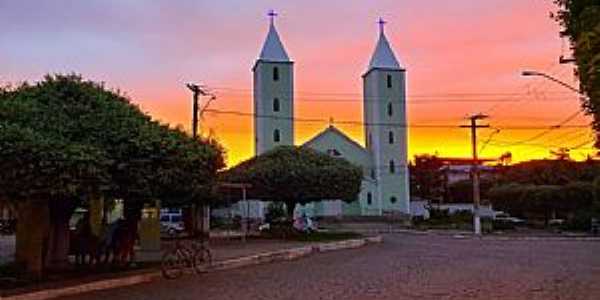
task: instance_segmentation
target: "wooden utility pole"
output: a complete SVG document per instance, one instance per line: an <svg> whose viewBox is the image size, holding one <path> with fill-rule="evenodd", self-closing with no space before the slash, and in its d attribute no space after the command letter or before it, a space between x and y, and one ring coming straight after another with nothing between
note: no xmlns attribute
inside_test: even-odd
<svg viewBox="0 0 600 300"><path fill-rule="evenodd" d="M189 83L185 85L193 93L192 114L192 136L195 140L198 136L198 125L199 109L199 96L205 96L210 95L211 97L209 101L203 108L202 111L207 107L210 102L216 98L216 97L208 92L205 88L197 84ZM208 222L210 211L210 207L207 205L201 205L201 211L202 215L199 229L201 233L201 237L204 239L205 231L210 229L205 226L205 223L210 223ZM193 204L192 209L192 230L194 235L196 234L198 214L198 207Z"/></svg>
<svg viewBox="0 0 600 300"><path fill-rule="evenodd" d="M478 125L476 121L488 118L488 116L480 113L469 117L470 125L464 125L460 127L471 129L472 159L473 159L471 171L472 175L473 189L473 198L474 210L473 217L474 233L479 236L481 233L480 210L479 212L480 202L480 193L479 170L479 165L477 149L477 128L489 128L489 125Z"/></svg>

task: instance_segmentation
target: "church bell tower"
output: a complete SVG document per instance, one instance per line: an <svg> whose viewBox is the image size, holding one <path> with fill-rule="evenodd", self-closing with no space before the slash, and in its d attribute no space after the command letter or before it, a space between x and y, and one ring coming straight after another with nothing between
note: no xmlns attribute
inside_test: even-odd
<svg viewBox="0 0 600 300"><path fill-rule="evenodd" d="M379 22L380 30L377 45L366 72L363 76L364 117L366 146L372 157L373 163L371 174L377 183L375 200L379 203L380 212L389 211L410 214L409 197L409 178L407 164L407 129L406 106L406 70L400 66L388 41L384 32L385 23L381 18Z"/></svg>
<svg viewBox="0 0 600 300"><path fill-rule="evenodd" d="M260 55L253 68L254 127L255 147L255 155L261 154L277 146L294 144L294 125L293 118L294 114L293 83L293 64L284 48L274 24L276 15L274 11L269 11L270 23L269 30Z"/></svg>

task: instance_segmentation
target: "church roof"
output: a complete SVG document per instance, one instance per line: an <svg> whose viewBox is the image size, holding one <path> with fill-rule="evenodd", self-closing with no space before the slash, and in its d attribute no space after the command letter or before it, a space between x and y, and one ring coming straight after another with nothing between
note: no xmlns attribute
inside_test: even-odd
<svg viewBox="0 0 600 300"><path fill-rule="evenodd" d="M276 29L272 19L267 36L260 54L259 59L260 60L275 62L289 62L290 60L286 51L281 41L278 33Z"/></svg>
<svg viewBox="0 0 600 300"><path fill-rule="evenodd" d="M374 52L369 63L368 70L378 68L391 69L395 69L400 70L401 68L399 63L395 56L393 51L385 35L383 28L384 21L380 19L380 32L378 41Z"/></svg>
<svg viewBox="0 0 600 300"><path fill-rule="evenodd" d="M368 167L372 164L371 157L369 151L361 145L349 137L343 132L332 125L329 126L301 146L323 151L336 150L341 152L341 155L352 162Z"/></svg>

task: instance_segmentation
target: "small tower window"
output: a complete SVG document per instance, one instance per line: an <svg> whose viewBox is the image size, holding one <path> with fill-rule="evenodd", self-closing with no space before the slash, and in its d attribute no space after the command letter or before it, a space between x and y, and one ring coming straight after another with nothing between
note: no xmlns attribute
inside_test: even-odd
<svg viewBox="0 0 600 300"><path fill-rule="evenodd" d="M273 111L275 112L279 112L280 110L280 103L278 98L274 98L273 103Z"/></svg>
<svg viewBox="0 0 600 300"><path fill-rule="evenodd" d="M374 179L376 178L375 169L371 169L370 174L371 178Z"/></svg>
<svg viewBox="0 0 600 300"><path fill-rule="evenodd" d="M372 204L372 196L371 192L368 192L367 195L367 204L370 205Z"/></svg>
<svg viewBox="0 0 600 300"><path fill-rule="evenodd" d="M393 131L389 131L388 136L389 140L389 144L394 144L394 135Z"/></svg>
<svg viewBox="0 0 600 300"><path fill-rule="evenodd" d="M392 76L388 74L387 77L387 86L388 88L392 88Z"/></svg>
<svg viewBox="0 0 600 300"><path fill-rule="evenodd" d="M273 138L274 142L280 142L280 131L277 129L275 129L273 133Z"/></svg>
<svg viewBox="0 0 600 300"><path fill-rule="evenodd" d="M279 79L279 71L278 67L274 67L273 70L273 79L274 81L278 81Z"/></svg>
<svg viewBox="0 0 600 300"><path fill-rule="evenodd" d="M391 174L394 174L395 172L395 162L392 160L390 160L389 165L389 170Z"/></svg>
<svg viewBox="0 0 600 300"><path fill-rule="evenodd" d="M393 195L390 199L390 203L395 204L397 202L397 198L394 196Z"/></svg>
<svg viewBox="0 0 600 300"><path fill-rule="evenodd" d="M391 102L389 102L387 106L387 112L388 116L392 116L393 114L393 107Z"/></svg>

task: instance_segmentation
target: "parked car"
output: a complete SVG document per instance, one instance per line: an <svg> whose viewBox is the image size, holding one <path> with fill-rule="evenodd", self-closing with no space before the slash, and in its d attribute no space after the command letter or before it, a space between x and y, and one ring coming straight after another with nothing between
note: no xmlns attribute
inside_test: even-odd
<svg viewBox="0 0 600 300"><path fill-rule="evenodd" d="M511 224L516 225L521 225L525 224L525 220L514 217L511 216L505 213L500 213L495 216L494 219L495 222L499 222Z"/></svg>
<svg viewBox="0 0 600 300"><path fill-rule="evenodd" d="M171 237L175 237L185 230L185 226L183 221L182 212L161 212L160 220L161 228L161 233L165 233Z"/></svg>

